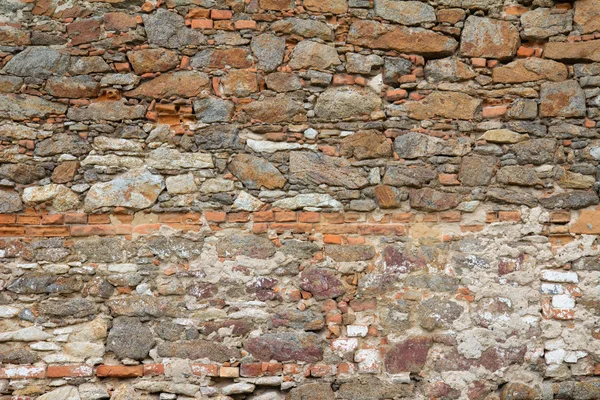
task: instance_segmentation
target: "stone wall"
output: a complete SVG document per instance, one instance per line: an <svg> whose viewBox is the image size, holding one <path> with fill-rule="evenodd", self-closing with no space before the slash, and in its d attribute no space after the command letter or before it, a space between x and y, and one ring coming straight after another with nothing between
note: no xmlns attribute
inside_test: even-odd
<svg viewBox="0 0 600 400"><path fill-rule="evenodd" d="M0 0L0 399L29 400L161 399L348 400L404 399L475 400L600 400L600 247L599 168L600 154L600 1L501 0Z"/></svg>

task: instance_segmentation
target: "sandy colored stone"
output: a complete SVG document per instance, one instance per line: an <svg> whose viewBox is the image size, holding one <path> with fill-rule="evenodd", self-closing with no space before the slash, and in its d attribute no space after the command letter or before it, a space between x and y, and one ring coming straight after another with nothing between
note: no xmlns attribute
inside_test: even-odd
<svg viewBox="0 0 600 400"><path fill-rule="evenodd" d="M304 0L303 4L306 9L310 11L324 13L342 14L347 12L348 8L347 0L332 0L328 1L312 0Z"/></svg>
<svg viewBox="0 0 600 400"><path fill-rule="evenodd" d="M518 31L516 27L510 22L493 19L474 16L470 16L466 21L461 36L461 40L460 51L462 55L470 57L480 57L498 59L502 60L511 58L515 55L520 43Z"/></svg>
<svg viewBox="0 0 600 400"><path fill-rule="evenodd" d="M474 118L480 110L482 102L481 100L459 92L447 92L435 91L419 102L407 102L405 105L408 116L415 119L421 120L439 117L443 118L462 119L468 120Z"/></svg>
<svg viewBox="0 0 600 400"><path fill-rule="evenodd" d="M558 81L566 80L568 77L568 71L566 65L554 61L537 58L532 58L528 59L522 59L514 61L504 66L494 68L492 72L492 77L494 82L505 83L518 83L541 80Z"/></svg>

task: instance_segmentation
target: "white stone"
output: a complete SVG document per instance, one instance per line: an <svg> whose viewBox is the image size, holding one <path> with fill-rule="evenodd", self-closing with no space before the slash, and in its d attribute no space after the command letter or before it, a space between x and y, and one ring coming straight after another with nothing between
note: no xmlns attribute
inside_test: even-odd
<svg viewBox="0 0 600 400"><path fill-rule="evenodd" d="M590 154L594 159L599 160L600 160L600 147L591 147L589 151Z"/></svg>
<svg viewBox="0 0 600 400"><path fill-rule="evenodd" d="M258 199L244 191L241 191L238 195L233 205L233 209L237 210L246 211L257 211L261 209L264 205L264 203Z"/></svg>
<svg viewBox="0 0 600 400"><path fill-rule="evenodd" d="M110 397L105 386L99 383L98 384L92 383L84 383L79 386L79 393L82 400L93 400L106 399Z"/></svg>
<svg viewBox="0 0 600 400"><path fill-rule="evenodd" d="M19 313L19 308L11 306L0 306L0 318L11 318L15 316Z"/></svg>
<svg viewBox="0 0 600 400"><path fill-rule="evenodd" d="M0 332L0 342L15 341L33 342L34 341L42 341L52 337L53 336L43 331L37 327L31 327L23 328L18 330L6 332Z"/></svg>
<svg viewBox="0 0 600 400"><path fill-rule="evenodd" d="M558 364L562 363L566 355L566 351L563 349L556 349L558 350L547 351L544 355L546 363L547 364Z"/></svg>
<svg viewBox="0 0 600 400"><path fill-rule="evenodd" d="M310 140L314 139L317 137L318 133L318 131L312 128L309 128L302 133L304 133L304 137Z"/></svg>
<svg viewBox="0 0 600 400"><path fill-rule="evenodd" d="M169 149L164 147L160 147L149 154L146 162L148 166L161 170L166 169L198 169L213 168L214 166L211 154L205 153L181 153L175 149Z"/></svg>
<svg viewBox="0 0 600 400"><path fill-rule="evenodd" d="M361 349L355 352L354 361L358 363L358 368L360 373L371 373L375 374L379 372L381 361L380 353L378 349Z"/></svg>
<svg viewBox="0 0 600 400"><path fill-rule="evenodd" d="M560 284L559 284L542 283L541 288L542 293L555 295L564 293L564 287Z"/></svg>
<svg viewBox="0 0 600 400"><path fill-rule="evenodd" d="M166 178L166 183L167 191L171 194L184 194L196 192L198 188L195 182L194 175L190 173L187 174L174 176Z"/></svg>
<svg viewBox="0 0 600 400"><path fill-rule="evenodd" d="M77 387L73 386L63 386L43 395L37 398L37 400L80 400L79 393Z"/></svg>
<svg viewBox="0 0 600 400"><path fill-rule="evenodd" d="M108 265L108 268L107 268L109 272L122 273L128 273L135 272L138 270L138 266L136 264L128 263L123 263L121 264L112 264Z"/></svg>
<svg viewBox="0 0 600 400"><path fill-rule="evenodd" d="M335 209L341 209L343 205L328 194L308 193L310 194L300 194L292 198L282 199L274 202L272 206L294 210L307 207L325 207Z"/></svg>
<svg viewBox="0 0 600 400"><path fill-rule="evenodd" d="M367 335L368 331L368 326L360 325L348 325L346 326L347 332L347 336L352 337L364 337Z"/></svg>
<svg viewBox="0 0 600 400"><path fill-rule="evenodd" d="M571 296L562 294L564 295L556 295L552 297L552 306L553 308L562 309L573 309L575 306L575 301Z"/></svg>
<svg viewBox="0 0 600 400"><path fill-rule="evenodd" d="M255 385L249 383L243 382L239 382L241 383L236 383L228 385L224 387L223 387L221 391L223 395L229 395L247 393L251 393L255 390Z"/></svg>
<svg viewBox="0 0 600 400"><path fill-rule="evenodd" d="M568 351L565 356L564 361L568 363L577 363L578 360L582 358L587 356L588 353L584 351Z"/></svg>
<svg viewBox="0 0 600 400"><path fill-rule="evenodd" d="M354 338L348 338L346 339L337 339L333 340L331 346L333 350L343 352L347 352L354 351L358 346L358 339Z"/></svg>
<svg viewBox="0 0 600 400"><path fill-rule="evenodd" d="M125 156L119 156L112 154L106 155L88 155L85 159L81 161L81 166L93 165L108 166L116 166L126 168L134 168L141 167L144 163L143 159L135 157Z"/></svg>
<svg viewBox="0 0 600 400"><path fill-rule="evenodd" d="M231 180L219 178L214 179L210 179L206 181L202 184L200 188L200 192L205 193L215 193L228 192L234 190L234 182Z"/></svg>
<svg viewBox="0 0 600 400"><path fill-rule="evenodd" d="M53 274L63 274L67 273L70 269L69 265L65 264L47 264L42 266L42 270L49 272Z"/></svg>
<svg viewBox="0 0 600 400"><path fill-rule="evenodd" d="M283 380L283 376L269 376L265 377L260 377L256 379L254 383L259 386L280 386Z"/></svg>
<svg viewBox="0 0 600 400"><path fill-rule="evenodd" d="M246 143L250 148L256 152L273 153L279 151L284 151L304 148L305 149L317 150L317 145L315 144L310 145L306 144L293 143L285 142L278 142L262 141L251 139L247 139Z"/></svg>
<svg viewBox="0 0 600 400"><path fill-rule="evenodd" d="M30 348L34 350L41 351L57 351L62 350L60 346L54 343L50 342L38 342L30 344Z"/></svg>
<svg viewBox="0 0 600 400"><path fill-rule="evenodd" d="M137 153L143 151L143 145L137 142L130 140L119 138L110 138L103 136L99 136L94 139L94 143L93 147L97 150L104 151L117 151L132 152Z"/></svg>
<svg viewBox="0 0 600 400"><path fill-rule="evenodd" d="M548 270L542 270L542 280L551 282L570 283L579 283L577 272L568 271Z"/></svg>

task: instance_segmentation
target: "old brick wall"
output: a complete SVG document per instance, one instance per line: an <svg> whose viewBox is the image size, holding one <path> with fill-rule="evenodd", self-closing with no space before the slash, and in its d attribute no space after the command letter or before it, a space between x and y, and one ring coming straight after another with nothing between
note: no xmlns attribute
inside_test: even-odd
<svg viewBox="0 0 600 400"><path fill-rule="evenodd" d="M600 1L495 0L0 0L0 400L184 399L325 400L336 399L600 400L600 270L598 186L600 151Z"/></svg>

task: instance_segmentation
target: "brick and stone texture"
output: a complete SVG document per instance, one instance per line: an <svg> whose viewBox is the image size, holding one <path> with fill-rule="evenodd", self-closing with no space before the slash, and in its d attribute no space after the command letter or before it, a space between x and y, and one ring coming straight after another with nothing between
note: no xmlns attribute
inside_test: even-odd
<svg viewBox="0 0 600 400"><path fill-rule="evenodd" d="M0 400L168 400L172 399L325 400L429 399L460 400L600 400L600 199L600 130L600 0L491 0L0 0Z"/></svg>

